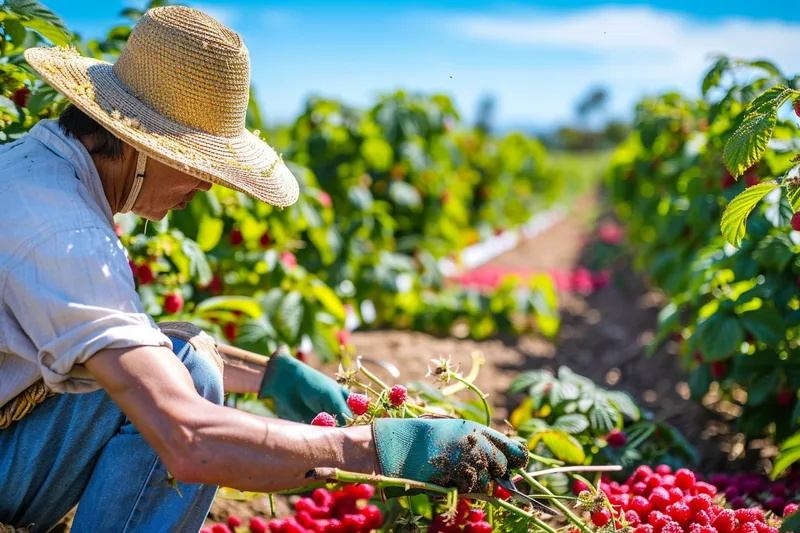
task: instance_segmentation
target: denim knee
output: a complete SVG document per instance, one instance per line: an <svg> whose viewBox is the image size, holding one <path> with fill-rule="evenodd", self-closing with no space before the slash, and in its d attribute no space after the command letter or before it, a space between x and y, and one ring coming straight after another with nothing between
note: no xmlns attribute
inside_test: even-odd
<svg viewBox="0 0 800 533"><path fill-rule="evenodd" d="M186 367L192 378L198 393L206 399L221 406L224 400L224 391L222 375L214 361L207 355L195 350L189 342L170 336L173 344L173 351Z"/></svg>

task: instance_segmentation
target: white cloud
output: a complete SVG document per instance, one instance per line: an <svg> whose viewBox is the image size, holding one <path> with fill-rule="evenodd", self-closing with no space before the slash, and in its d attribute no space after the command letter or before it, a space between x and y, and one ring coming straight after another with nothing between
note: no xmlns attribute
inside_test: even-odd
<svg viewBox="0 0 800 533"><path fill-rule="evenodd" d="M232 27L236 23L239 14L235 7L227 5L219 5L200 3L193 3L189 6L205 13L218 21L222 24L228 27Z"/></svg>

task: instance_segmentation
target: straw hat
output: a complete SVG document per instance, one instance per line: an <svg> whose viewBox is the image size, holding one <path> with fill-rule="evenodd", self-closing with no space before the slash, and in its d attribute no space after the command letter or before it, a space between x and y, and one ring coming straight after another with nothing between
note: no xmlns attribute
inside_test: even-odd
<svg viewBox="0 0 800 533"><path fill-rule="evenodd" d="M275 150L244 127L250 91L250 67L248 50L239 35L204 13L184 6L166 6L148 10L133 29L123 52L114 64L81 56L75 48L53 47L30 48L24 52L25 58L44 80L117 137L151 157L205 181L220 184L276 206L285 207L296 202L299 192L298 183Z"/></svg>

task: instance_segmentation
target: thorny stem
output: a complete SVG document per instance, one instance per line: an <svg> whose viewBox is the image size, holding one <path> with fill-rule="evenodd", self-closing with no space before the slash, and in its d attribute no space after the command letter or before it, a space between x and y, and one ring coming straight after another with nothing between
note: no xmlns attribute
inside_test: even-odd
<svg viewBox="0 0 800 533"><path fill-rule="evenodd" d="M271 518L274 519L276 518L276 514L275 503L274 494L270 493L269 496L270 510L271 514Z"/></svg>
<svg viewBox="0 0 800 533"><path fill-rule="evenodd" d="M585 465L578 465L574 466L567 466L548 469L530 472L525 473L531 477L535 477L557 473L576 472L601 472L618 471L622 470L622 467L617 465L599 465L595 466Z"/></svg>
<svg viewBox="0 0 800 533"><path fill-rule="evenodd" d="M456 380L460 382L475 393L479 397L482 402L483 406L486 416L486 425L491 427L491 411L487 401L486 400L486 396L474 385L455 373L451 372L449 377Z"/></svg>
<svg viewBox="0 0 800 533"><path fill-rule="evenodd" d="M553 458L549 458L545 457L529 452L528 454L530 459L534 461L553 466L560 466L564 465L564 462Z"/></svg>
<svg viewBox="0 0 800 533"><path fill-rule="evenodd" d="M588 526L565 505L557 499L554 499L550 502L563 513L567 518L571 522L579 528L585 533L592 533ZM523 470L518 471L524 480L534 488L541 492L552 495L552 492L525 471Z"/></svg>
<svg viewBox="0 0 800 533"><path fill-rule="evenodd" d="M358 368L367 378L376 383L385 390L391 389L376 376L362 365L358 359L357 362Z"/></svg>

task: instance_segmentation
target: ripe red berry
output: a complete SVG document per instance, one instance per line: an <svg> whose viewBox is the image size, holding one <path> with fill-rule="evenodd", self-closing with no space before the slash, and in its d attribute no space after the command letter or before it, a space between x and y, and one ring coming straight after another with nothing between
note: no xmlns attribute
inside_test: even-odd
<svg viewBox="0 0 800 533"><path fill-rule="evenodd" d="M627 441L627 438L625 434L617 429L613 429L609 434L606 439L608 443L611 448L620 448L626 445Z"/></svg>
<svg viewBox="0 0 800 533"><path fill-rule="evenodd" d="M358 500L367 500L371 499L374 495L375 491L375 487L368 484L363 483L359 484L352 484L344 486L344 493L353 497Z"/></svg>
<svg viewBox="0 0 800 533"><path fill-rule="evenodd" d="M17 89L13 94L11 98L15 105L22 107L26 107L30 94L30 90L25 86L24 86Z"/></svg>
<svg viewBox="0 0 800 533"><path fill-rule="evenodd" d="M672 473L672 470L670 466L665 464L662 464L657 466L655 472L661 476L668 475Z"/></svg>
<svg viewBox="0 0 800 533"><path fill-rule="evenodd" d="M711 525L720 533L732 533L736 525L736 517L733 510L727 509L723 509L713 520Z"/></svg>
<svg viewBox="0 0 800 533"><path fill-rule="evenodd" d="M588 490L589 488L584 482L578 479L575 479L572 484L572 490L575 495L581 494L580 493L585 490Z"/></svg>
<svg viewBox="0 0 800 533"><path fill-rule="evenodd" d="M655 510L648 515L647 522L651 525L657 530L659 530L664 527L667 523L671 521L671 518L660 511Z"/></svg>
<svg viewBox="0 0 800 533"><path fill-rule="evenodd" d="M793 107L795 112L798 117L800 117L800 97L799 99L795 99L793 102Z"/></svg>
<svg viewBox="0 0 800 533"><path fill-rule="evenodd" d="M346 329L341 330L337 331L336 336L340 346L347 346L350 341L350 332Z"/></svg>
<svg viewBox="0 0 800 533"><path fill-rule="evenodd" d="M712 503L712 499L710 495L706 494L698 494L698 495L690 497L687 503L694 514L700 511L708 511L710 508Z"/></svg>
<svg viewBox="0 0 800 533"><path fill-rule="evenodd" d="M752 525L754 525L757 533L779 533L779 529L775 527L772 527L765 523L757 522Z"/></svg>
<svg viewBox="0 0 800 533"><path fill-rule="evenodd" d="M792 215L790 222L792 228L796 231L800 231L800 212L797 212Z"/></svg>
<svg viewBox="0 0 800 533"><path fill-rule="evenodd" d="M392 406L398 407L404 404L407 398L407 390L404 386L400 385L394 385L391 389L389 395L389 400Z"/></svg>
<svg viewBox="0 0 800 533"><path fill-rule="evenodd" d="M310 425L318 426L335 427L336 423L335 419L330 413L322 412L315 416Z"/></svg>
<svg viewBox="0 0 800 533"><path fill-rule="evenodd" d="M237 338L238 328L236 324L231 322L229 322L224 325L223 329L223 333L226 338L229 342L232 342Z"/></svg>
<svg viewBox="0 0 800 533"><path fill-rule="evenodd" d="M360 514L366 518L366 528L369 530L379 529L383 524L383 516L379 508L374 505L367 505L360 510Z"/></svg>
<svg viewBox="0 0 800 533"><path fill-rule="evenodd" d="M319 191L317 196L320 203L324 208L328 208L332 207L332 201L330 196L327 192L323 191Z"/></svg>
<svg viewBox="0 0 800 533"><path fill-rule="evenodd" d="M674 521L670 521L661 529L661 533L683 533L683 529L680 524Z"/></svg>
<svg viewBox="0 0 800 533"><path fill-rule="evenodd" d="M271 238L269 232L265 231L261 236L259 241L262 248L267 248L272 243Z"/></svg>
<svg viewBox="0 0 800 533"><path fill-rule="evenodd" d="M745 176L746 187L750 187L754 185L756 185L761 182L760 181L758 175L754 173L747 173Z"/></svg>
<svg viewBox="0 0 800 533"><path fill-rule="evenodd" d="M695 483L694 489L698 495L703 494L708 496L713 497L718 493L717 489L714 485L701 481Z"/></svg>
<svg viewBox="0 0 800 533"><path fill-rule="evenodd" d="M214 524L211 529L212 533L232 533L230 528L225 524Z"/></svg>
<svg viewBox="0 0 800 533"><path fill-rule="evenodd" d="M241 231L237 228L233 228L229 235L230 244L235 247L241 245L243 241L243 236Z"/></svg>
<svg viewBox="0 0 800 533"><path fill-rule="evenodd" d="M702 510L695 513L692 519L695 524L704 525L711 525L711 520L709 516L706 511Z"/></svg>
<svg viewBox="0 0 800 533"><path fill-rule="evenodd" d="M164 309L165 313L170 314L175 314L181 311L184 305L184 301L182 293L176 291L176 292L168 294L165 298Z"/></svg>
<svg viewBox="0 0 800 533"><path fill-rule="evenodd" d="M635 471L632 477L633 481L644 481L654 473L651 467L647 465L640 465Z"/></svg>
<svg viewBox="0 0 800 533"><path fill-rule="evenodd" d="M725 362L721 361L714 361L711 365L711 372L714 377L718 379L723 378L726 374L726 366Z"/></svg>
<svg viewBox="0 0 800 533"><path fill-rule="evenodd" d="M640 495L637 495L630 499L629 509L635 511L639 515L642 520L645 520L653 509L651 504L645 497Z"/></svg>
<svg viewBox="0 0 800 533"><path fill-rule="evenodd" d="M201 529L199 533L213 533L211 528L207 527L205 527Z"/></svg>
<svg viewBox="0 0 800 533"><path fill-rule="evenodd" d="M481 509L472 509L469 514L468 518L468 522L472 523L476 523L485 521L485 512Z"/></svg>
<svg viewBox="0 0 800 533"><path fill-rule="evenodd" d="M741 522L764 522L764 517L763 510L754 506L753 508L743 508L734 510L735 518Z"/></svg>
<svg viewBox="0 0 800 533"><path fill-rule="evenodd" d="M684 496L682 490L676 487L673 487L668 490L670 497L670 504L673 504L682 501Z"/></svg>
<svg viewBox="0 0 800 533"><path fill-rule="evenodd" d="M234 515L230 515L227 520L227 525L232 529L239 527L243 524L242 523L241 519Z"/></svg>
<svg viewBox="0 0 800 533"><path fill-rule="evenodd" d="M648 490L646 483L640 481L635 483L631 487L631 492L636 495L645 495Z"/></svg>
<svg viewBox="0 0 800 533"><path fill-rule="evenodd" d="M690 533L718 533L716 529L709 525L692 524L690 528Z"/></svg>
<svg viewBox="0 0 800 533"><path fill-rule="evenodd" d="M252 517L249 521L248 527L251 533L268 533L268 522L264 518L260 517Z"/></svg>
<svg viewBox="0 0 800 533"><path fill-rule="evenodd" d="M342 519L342 523L343 527L346 531L363 531L365 528L367 523L367 519L365 516L358 514L348 514Z"/></svg>
<svg viewBox="0 0 800 533"><path fill-rule="evenodd" d="M494 498L495 497L503 500L507 500L511 497L511 493L499 485L495 485L493 493Z"/></svg>
<svg viewBox="0 0 800 533"><path fill-rule="evenodd" d="M785 517L798 511L798 504L793 503L789 503L784 507L783 512L783 516Z"/></svg>
<svg viewBox="0 0 800 533"><path fill-rule="evenodd" d="M152 271L149 265L145 263L146 264L139 265L136 270L136 274L138 281L140 285L146 285L150 283L154 278Z"/></svg>
<svg viewBox="0 0 800 533"><path fill-rule="evenodd" d="M780 407L787 407L791 406L796 398L796 393L789 391L785 390L781 391L777 394L777 402Z"/></svg>
<svg viewBox="0 0 800 533"><path fill-rule="evenodd" d="M647 524L643 524L636 527L633 533L654 533L654 527L651 525Z"/></svg>
<svg viewBox="0 0 800 533"><path fill-rule="evenodd" d="M359 416L364 415L367 411L369 407L369 399L367 395L355 393L351 393L347 399L347 404L349 408L350 408L354 415Z"/></svg>
<svg viewBox="0 0 800 533"><path fill-rule="evenodd" d="M686 503L679 501L668 506L665 513L681 525L686 525L690 521L692 513L690 509Z"/></svg>
<svg viewBox="0 0 800 533"><path fill-rule="evenodd" d="M678 488L685 490L693 488L696 482L696 476L690 469L683 468L676 471L675 476L675 482Z"/></svg>
<svg viewBox="0 0 800 533"><path fill-rule="evenodd" d="M739 525L739 526L735 531L738 533L757 533L756 523L751 522L747 522Z"/></svg>
<svg viewBox="0 0 800 533"><path fill-rule="evenodd" d="M592 523L598 527L601 527L608 523L611 518L610 511L604 507L599 510L592 513L591 518Z"/></svg>
<svg viewBox="0 0 800 533"><path fill-rule="evenodd" d="M487 522L475 522L467 525L464 529L464 533L491 533L493 530L492 526Z"/></svg>
<svg viewBox="0 0 800 533"><path fill-rule="evenodd" d="M649 501L654 510L664 510L670 503L670 496L666 489L662 487L655 487L652 491L649 497Z"/></svg>
<svg viewBox="0 0 800 533"><path fill-rule="evenodd" d="M625 517L628 522L630 526L637 526L641 523L641 519L639 515L633 510L629 510L625 512Z"/></svg>

